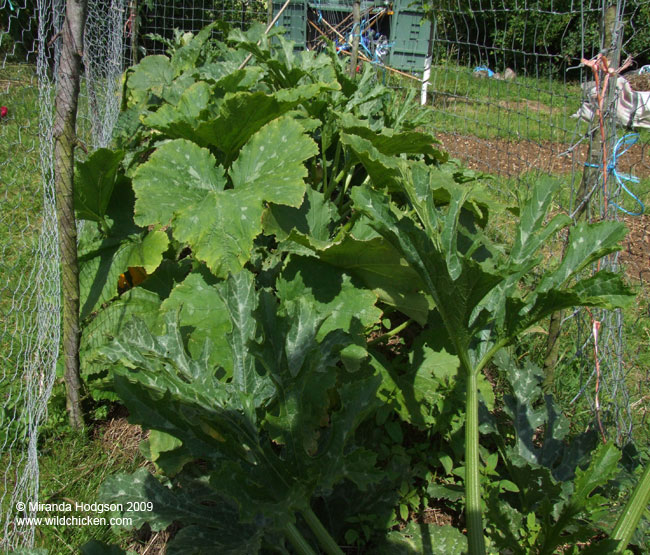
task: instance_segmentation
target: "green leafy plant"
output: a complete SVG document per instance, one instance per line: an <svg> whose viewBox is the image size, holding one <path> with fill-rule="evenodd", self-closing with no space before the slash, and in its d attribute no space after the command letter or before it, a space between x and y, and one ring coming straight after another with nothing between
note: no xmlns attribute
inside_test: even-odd
<svg viewBox="0 0 650 555"><path fill-rule="evenodd" d="M133 420L155 431L144 450L170 482L171 492L145 477L116 478L105 485L105 497L112 498L125 490L130 499L154 498L162 514L141 514L136 524L147 521L157 529L168 524L175 496L191 489L195 498L224 505L223 522L232 523L232 543L227 544L219 520L208 525L200 513L176 517L188 527L169 548L183 551L198 528L214 549L250 551L280 534L302 552L311 550L294 524L297 513L328 552L339 551L309 507L311 498L345 478L362 490L372 481L375 454L353 446L354 429L377 404L375 392L380 380L363 364L367 356L364 333L379 321L382 311L376 306L382 294L368 287L335 258L313 256L311 249L342 241L351 225L348 189L369 176L342 138L345 119L348 141L369 133L394 157L403 152L443 159L431 145L433 138L388 129L375 133L388 122L410 126L404 112L389 103L390 92L365 77L358 83L349 80L336 59L329 56L293 58L285 46L279 58L270 55L267 42L235 33L235 43L244 50L210 49L207 30L175 48L171 56L148 57L128 73L125 84L125 104L116 139L119 149L98 151L77 167L77 214L87 221L80 246L84 328L82 360L86 376L107 396L118 398L128 406ZM149 276L130 290L118 291L119 277L137 267ZM261 65L235 71L247 49L255 51ZM216 477L240 467L230 486ZM380 244L367 262L387 254ZM249 536L250 542L236 546L235 537ZM399 144L409 137L419 138L417 144ZM349 239L357 251L366 244Z"/></svg>
<svg viewBox="0 0 650 555"><path fill-rule="evenodd" d="M581 270L616 249L626 230L617 223L572 226L566 256L537 274L546 243L572 223L561 214L544 223L559 182L539 180L521 208L513 245L491 242L486 231L492 213L501 209L479 184L480 176L461 170L436 149L434 137L414 130L418 121L367 73L352 81L334 54L298 54L279 36L276 49L258 29L230 34L229 46L209 42L209 29L179 43L170 55L146 57L126 74L123 111L116 133L116 148L98 151L77 167L77 211L87 222L80 241L84 372L97 394L119 399L129 408L131 420L152 431L143 449L162 479L144 473L110 478L103 487L104 500L154 502L152 510L127 515L158 530L177 520L184 526L169 547L169 553L191 553L199 538L203 549L225 553L253 553L271 546L312 554L315 539L327 553L339 553L338 538L408 554L435 543L451 553L464 549L464 536L451 526L434 529L412 520L422 505L433 498L465 510L470 552L484 552L482 501L522 492L521 476L500 471L512 444L493 454L479 444L479 397L489 412L495 408L494 392L483 372L499 353L554 310L577 305L619 307L632 297L616 275L603 272L581 280ZM493 543L518 538L551 550L590 503L619 461L610 447L596 451L588 474L574 464L573 495L553 520L543 520L534 501L525 500L526 521ZM513 372L513 398L507 408L515 422L514 449L531 446L521 408L535 392ZM541 483L556 491L547 470L534 469ZM322 518L333 510L341 516L325 530ZM541 455L533 449L525 463L540 466ZM147 277L117 287L125 274ZM239 69L249 52L256 63ZM562 436L552 427L549 437L557 443ZM405 530L390 530L399 522L406 522ZM488 498L481 497L482 476ZM417 433L422 443L408 444Z"/></svg>
<svg viewBox="0 0 650 555"><path fill-rule="evenodd" d="M525 331L555 310L568 306L587 305L613 308L631 301L631 295L615 275L602 271L583 281L578 277L581 270L605 254L616 249L625 232L624 226L616 223L580 224L571 229L570 240L566 255L557 268L546 273L532 291L522 291L517 285L540 261L539 250L549 238L571 222L566 216L558 215L544 227L543 222L553 194L560 183L541 179L522 208L514 245L507 254L492 246L482 234L463 222L463 208L471 193L467 188L453 190L447 210L436 209L430 196L422 193L427 183L418 180L418 174L405 167L401 183L412 205L414 214L397 214L390 210L381 192L367 188L357 188L352 194L356 208L370 218L370 225L392 244L419 274L433 300L467 381L466 398L466 513L470 554L485 552L483 532L480 485L478 376L499 350L512 343Z"/></svg>

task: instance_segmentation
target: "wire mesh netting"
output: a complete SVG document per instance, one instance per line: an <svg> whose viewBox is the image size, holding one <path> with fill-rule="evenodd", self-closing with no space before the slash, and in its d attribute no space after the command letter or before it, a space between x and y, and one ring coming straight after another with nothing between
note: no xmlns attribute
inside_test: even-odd
<svg viewBox="0 0 650 555"><path fill-rule="evenodd" d="M0 103L3 107L0 122L0 291L0 399L0 448L2 460L0 503L2 510L0 545L4 548L30 544L33 539L34 527L21 525L15 520L17 503L22 502L28 506L23 515L34 514L29 505L38 495L37 429L45 417L47 403L52 387L58 350L60 302L56 223L52 183L42 175L51 176L51 153L43 138L51 97L51 68L38 59L38 53L44 50L38 39L47 20L36 18L38 7L24 0L3 0L0 4L2 16L0 34Z"/></svg>
<svg viewBox="0 0 650 555"><path fill-rule="evenodd" d="M649 132L617 151L617 141L632 132L616 113L629 89L615 87L601 91L608 97L599 112L594 103L594 73L581 62L595 57L603 47L612 60L632 55L637 63L623 76L633 92L635 118L645 106L642 93L649 91L650 69L650 1L619 1L610 31L601 25L606 6L602 1L544 0L444 0L436 2L430 20L420 23L427 6L416 8L409 2L363 2L360 29L353 26L350 0L292 2L280 22L299 49L320 49L331 40L345 57L354 33L360 36L362 58L376 66L378 80L396 89L422 89L422 76L427 64L425 112L429 126L449 153L471 167L500 177L489 182L496 192L515 191L540 173L562 176L567 185L561 208L575 214L586 194L590 200L582 217L589 220L624 219L633 231L621 256L609 256L595 270L627 271L634 279L646 280L648 267L646 224L633 195L636 182L619 177L628 174L644 182L650 179ZM37 430L45 417L59 353L61 318L61 283L54 179L57 94L62 95L61 80L75 72L61 63L65 0L0 0L0 106L7 108L0 115L0 357L0 448L2 460L0 547L8 549L33 543L34 528L17 524L16 503L24 502L28 508L18 516L34 516L28 502L38 500ZM160 54L182 33L195 32L216 20L241 28L269 19L284 4L245 0L89 0L81 60L75 156L109 145L120 106L124 68L148 54ZM620 311L582 310L561 315L564 336L578 339L561 357L575 370L573 381L557 383L568 405L584 403L610 436L625 444L636 427L645 426L649 374L624 348L626 325ZM599 113L606 122L600 137ZM590 122L574 116L587 114L591 110Z"/></svg>
<svg viewBox="0 0 650 555"><path fill-rule="evenodd" d="M131 0L126 28L129 39L129 59L133 61L133 52L136 51L136 60L147 54L164 54L167 48L165 42L173 40L175 33L191 32L196 33L209 24L217 21L245 30L254 22L265 22L268 17L267 3L258 0L185 0L181 2L174 0ZM137 34L132 33L132 24L137 21ZM218 27L214 32L215 37L222 36Z"/></svg>

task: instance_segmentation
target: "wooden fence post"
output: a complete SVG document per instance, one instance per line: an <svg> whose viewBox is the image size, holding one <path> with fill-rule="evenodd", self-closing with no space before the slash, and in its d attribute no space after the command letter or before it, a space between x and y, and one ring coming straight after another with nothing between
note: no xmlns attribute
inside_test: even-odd
<svg viewBox="0 0 650 555"><path fill-rule="evenodd" d="M573 217L577 221L583 217L589 208L591 197L602 173L602 166L605 162L602 158L602 139L600 130L597 126L593 131L589 145L588 158L587 164L584 168L581 182L576 193L575 202L577 207L574 212ZM604 9L601 29L602 37L601 49L609 59L611 68L616 69L619 65L622 34L616 26L620 23L617 19L617 10L616 6L611 5ZM555 376L555 369L559 356L561 324L564 316L564 311L558 311L551 315L549 324L544 365L544 387L548 392L553 388ZM606 102L605 109L609 110L615 101L616 78L609 81L609 88L606 92ZM563 256L568 245L568 234L563 245ZM613 127L605 122L606 132ZM614 109L612 117L616 117Z"/></svg>
<svg viewBox="0 0 650 555"><path fill-rule="evenodd" d="M87 7L87 0L67 0L65 18L61 34L62 41L57 80L54 129L55 149L55 186L60 249L63 299L63 341L64 375L66 386L66 404L70 423L73 428L80 429L84 426L80 398L81 381L79 367L80 326L79 321L79 273L77 257L77 232L74 211L74 150L77 145L76 130L76 120L80 81L80 74L83 52L83 41Z"/></svg>
<svg viewBox="0 0 650 555"><path fill-rule="evenodd" d="M352 43L350 66L350 77L354 78L356 74L356 70L358 62L358 54L361 30L360 25L360 0L355 0L353 7Z"/></svg>

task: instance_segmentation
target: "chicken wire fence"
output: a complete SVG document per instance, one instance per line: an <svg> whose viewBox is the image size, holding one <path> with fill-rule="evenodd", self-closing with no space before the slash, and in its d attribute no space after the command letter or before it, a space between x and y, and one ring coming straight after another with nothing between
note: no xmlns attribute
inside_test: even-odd
<svg viewBox="0 0 650 555"><path fill-rule="evenodd" d="M451 155L473 168L501 177L491 182L500 193L502 180L514 180L523 187L531 175L550 173L563 176L568 186L563 208L574 213L586 194L592 194L583 217L595 220L633 218L638 206L625 190L635 183L616 178L626 173L649 179L648 134L625 150L614 151L617 141L629 132L617 114L622 90L610 87L601 111L604 124L601 137L598 113L590 99L594 94L592 70L581 62L594 58L604 46L611 61L633 54L639 70L650 61L647 27L640 25L650 15L649 1L618 2L610 30L600 24L607 7L600 1L444 0L435 3L432 18L420 25L423 8L415 14L405 3L401 12L390 3L363 2L365 21L359 30L362 55L376 68L379 81L398 89L417 88L428 125ZM60 254L55 197L55 157L53 136L58 131L55 104L62 83L75 72L61 62L66 0L0 0L0 105L7 108L0 118L0 349L1 373L0 443L2 462L0 548L10 549L33 544L35 527L18 519L36 515L30 504L38 500L38 428L44 421L59 357L62 303ZM88 0L80 68L81 81L77 121L77 156L109 144L120 106L121 79L124 69L145 55L165 52L165 42L184 32L195 32L216 19L241 28L269 19L281 6L253 0ZM577 311L561 315L563 334L578 337L572 358L578 381L571 384L571 403L586 402L609 436L623 443L631 437L633 423L643 425L643 401L649 376L634 375L637 391L628 387L638 366L623 356L624 323L620 311ZM305 35L304 49L333 38L341 50L355 31L348 14L349 0L333 2L294 2L305 16L282 20L291 39ZM611 255L599 267L619 271L620 258ZM595 118L586 122L572 116L590 107ZM643 71L637 85L635 91L643 91ZM401 61L401 69L389 65L391 59ZM24 511L15 511L18 503L25 503ZM634 83L634 74L627 74L627 82Z"/></svg>

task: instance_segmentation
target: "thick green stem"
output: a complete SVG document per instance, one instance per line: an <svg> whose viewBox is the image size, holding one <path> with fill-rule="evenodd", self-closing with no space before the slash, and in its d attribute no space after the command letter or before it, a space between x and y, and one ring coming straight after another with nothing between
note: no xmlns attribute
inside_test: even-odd
<svg viewBox="0 0 650 555"><path fill-rule="evenodd" d="M336 143L336 148L333 162L331 168L331 180L335 180L335 174L337 171L339 166L341 150L342 150L342 144L339 136Z"/></svg>
<svg viewBox="0 0 650 555"><path fill-rule="evenodd" d="M543 387L546 392L552 392L555 381L555 370L559 356L561 324L563 317L563 311L557 311L551 315L549 325L547 340L547 349L544 364L544 378Z"/></svg>
<svg viewBox="0 0 650 555"><path fill-rule="evenodd" d="M317 555L316 553L305 539L297 528L294 524L288 524L285 528L285 534L287 538L293 546L299 555Z"/></svg>
<svg viewBox="0 0 650 555"><path fill-rule="evenodd" d="M325 144L324 133L321 139L321 155L322 177L322 191L325 192L328 190L328 170L326 154L325 149Z"/></svg>
<svg viewBox="0 0 650 555"><path fill-rule="evenodd" d="M611 538L615 540L620 540L615 553L623 553L626 549L632 538L633 533L637 527L641 517L650 503L650 464L647 464L645 469L639 482L635 488L618 521L612 533Z"/></svg>
<svg viewBox="0 0 650 555"><path fill-rule="evenodd" d="M404 322L391 330L382 335L375 338L368 342L368 345L373 345L387 340L391 337L399 333L408 327L414 320L409 319Z"/></svg>
<svg viewBox="0 0 650 555"><path fill-rule="evenodd" d="M316 537L320 545L328 555L343 555L342 551L331 536L324 527L316 515L311 509L306 509L308 510L301 511L301 513L306 522Z"/></svg>
<svg viewBox="0 0 650 555"><path fill-rule="evenodd" d="M470 370L467 374L466 407L466 431L465 435L466 451L466 478L465 482L466 492L466 522L468 533L468 550L470 555L484 555L485 549L481 510L481 501L479 461L479 416L478 373Z"/></svg>

